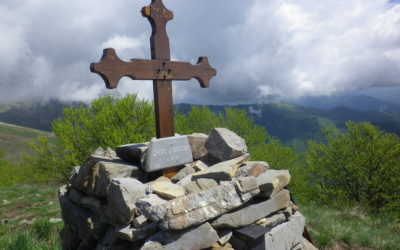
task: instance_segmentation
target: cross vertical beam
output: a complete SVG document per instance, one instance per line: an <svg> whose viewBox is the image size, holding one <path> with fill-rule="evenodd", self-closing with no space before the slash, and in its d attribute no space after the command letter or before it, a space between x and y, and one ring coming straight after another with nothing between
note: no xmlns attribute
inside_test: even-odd
<svg viewBox="0 0 400 250"><path fill-rule="evenodd" d="M142 9L142 15L148 18L152 28L152 34L150 38L151 54L151 59L156 59L168 61L170 60L170 52L169 39L166 32L166 26L167 22L173 19L173 13L164 6L161 0L152 0L151 6L147 6ZM171 80L157 80L153 80L153 88L155 108L156 130L156 134L157 138L169 137L175 135L174 128L172 94L172 84Z"/></svg>
<svg viewBox="0 0 400 250"><path fill-rule="evenodd" d="M142 15L148 18L152 28L152 34L150 38L151 55L151 59L159 59L169 61L170 59L170 52L169 39L166 30L166 26L167 22L173 19L173 12L170 11L163 5L162 0L152 0L151 6L147 6L142 9ZM173 111L172 88L172 81L167 79L163 80L155 80L153 82L153 87L155 111L156 129L156 134L157 138L170 137L175 135L174 128ZM176 174L177 170L176 168L163 169L163 175L171 179Z"/></svg>

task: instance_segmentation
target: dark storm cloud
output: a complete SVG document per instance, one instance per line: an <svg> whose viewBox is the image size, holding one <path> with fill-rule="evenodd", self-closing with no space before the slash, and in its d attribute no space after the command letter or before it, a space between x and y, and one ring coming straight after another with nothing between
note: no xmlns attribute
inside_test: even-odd
<svg viewBox="0 0 400 250"><path fill-rule="evenodd" d="M196 62L198 56L208 56L211 64L218 70L218 75L212 80L210 89L200 89L196 81L174 83L175 102L209 103L230 103L251 102L269 99L333 94L339 92L377 87L400 86L400 7L395 1L377 0L339 0L331 1L309 0L251 0L247 1L231 0L165 0L165 5L174 12L175 18L167 25L173 60ZM2 101L20 101L34 99L56 98L87 101L107 91L100 77L89 72L89 64L100 59L103 47L114 47L121 58L125 60L132 58L149 58L149 46L150 26L138 11L151 1L101 0L72 1L51 0L3 0L0 4L0 97ZM138 92L141 97L152 99L152 83L123 79L117 89L112 91L122 95L128 92Z"/></svg>

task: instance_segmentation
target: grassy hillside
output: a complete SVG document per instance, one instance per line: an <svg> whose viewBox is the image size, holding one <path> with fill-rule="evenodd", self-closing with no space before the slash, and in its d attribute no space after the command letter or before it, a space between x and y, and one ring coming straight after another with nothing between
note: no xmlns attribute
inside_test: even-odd
<svg viewBox="0 0 400 250"><path fill-rule="evenodd" d="M47 137L54 142L55 138L53 134L48 132L33 129L4 123L0 122L0 151L3 151L5 155L5 160L12 162L18 162L22 160L22 156L25 155L33 154L34 152L27 143L36 141L39 136Z"/></svg>
<svg viewBox="0 0 400 250"><path fill-rule="evenodd" d="M38 103L20 103L8 105L0 105L0 121L8 123L41 130L47 131L51 131L51 124L54 119L59 118L62 114L63 109L67 107L75 107L84 104L80 103L66 103L56 100L50 100L44 103L36 102Z"/></svg>

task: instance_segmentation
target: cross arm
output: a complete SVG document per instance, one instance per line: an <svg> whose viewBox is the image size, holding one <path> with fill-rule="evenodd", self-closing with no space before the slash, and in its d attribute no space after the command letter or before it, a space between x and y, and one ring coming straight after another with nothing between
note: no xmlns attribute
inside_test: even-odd
<svg viewBox="0 0 400 250"><path fill-rule="evenodd" d="M216 70L210 66L207 57L200 57L196 65L185 62L157 60L133 59L129 62L122 61L116 54L114 49L110 48L103 50L103 55L99 63L92 63L90 67L91 71L100 75L106 83L107 88L113 88L117 87L119 80L124 76L139 80L189 80L193 78L197 79L201 87L205 88L209 86L210 79L216 75Z"/></svg>

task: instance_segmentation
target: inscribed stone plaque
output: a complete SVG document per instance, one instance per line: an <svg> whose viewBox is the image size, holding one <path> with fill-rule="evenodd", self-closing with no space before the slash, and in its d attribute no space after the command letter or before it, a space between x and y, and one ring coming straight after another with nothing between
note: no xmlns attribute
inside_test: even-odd
<svg viewBox="0 0 400 250"><path fill-rule="evenodd" d="M150 172L180 165L191 162L193 161L191 148L188 140L187 136L176 136L172 137L169 137L158 139L153 138L150 142L149 145L146 158L145 167L146 172Z"/></svg>

